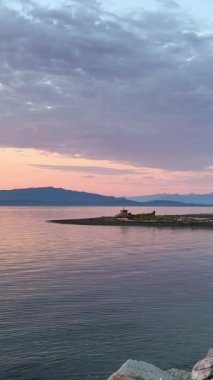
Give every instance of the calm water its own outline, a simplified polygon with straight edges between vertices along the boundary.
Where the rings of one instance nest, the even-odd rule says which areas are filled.
[[[47,219],[65,218],[115,214],[119,208],[14,208],[7,207],[0,210],[0,380],[41,380],[103,380],[129,358],[145,360],[165,368],[174,367],[190,368],[213,344],[213,231],[209,230],[126,227],[82,226],[61,225],[46,223]],[[167,210],[159,209],[163,213],[205,212],[213,210],[197,209],[192,210],[179,208]]]

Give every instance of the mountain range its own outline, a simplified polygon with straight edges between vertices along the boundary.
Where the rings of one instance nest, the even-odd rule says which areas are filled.
[[[139,202],[163,201],[182,202],[182,203],[193,204],[209,205],[213,205],[213,192],[210,193],[202,194],[189,193],[191,194],[170,194],[166,193],[158,194],[147,195],[131,197],[128,197],[128,199],[133,200]]]
[[[24,205],[56,205],[61,206],[65,205],[96,206],[136,206],[140,204],[135,201],[124,199],[126,198],[118,198],[111,196],[107,196],[96,194],[91,193],[68,190],[62,188],[46,187],[42,187],[38,188],[15,189],[11,190],[0,190],[0,205]]]
[[[205,194],[190,194],[186,195],[172,194],[158,194],[134,197],[129,198],[108,196],[98,194],[68,190],[62,188],[46,187],[41,187],[39,188],[13,189],[14,190],[0,190],[0,206],[25,206],[29,205],[36,206],[112,206],[152,206],[150,207],[165,206],[181,207],[188,206],[208,206],[213,205],[213,193]]]

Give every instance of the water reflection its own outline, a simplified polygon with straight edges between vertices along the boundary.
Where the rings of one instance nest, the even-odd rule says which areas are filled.
[[[0,218],[1,239],[0,244],[0,326],[2,332],[0,338],[0,376],[1,380],[12,379],[74,379],[103,379],[129,357],[151,361],[162,367],[178,366],[189,367],[212,345],[212,318],[213,306],[212,302],[213,278],[213,236],[211,230],[144,228],[57,225],[44,222],[49,219],[116,214],[117,209],[81,208],[35,208],[2,208]]]

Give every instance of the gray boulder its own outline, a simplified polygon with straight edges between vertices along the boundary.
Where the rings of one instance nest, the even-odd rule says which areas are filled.
[[[167,371],[167,372],[172,375],[175,379],[180,380],[191,380],[191,372],[190,372],[183,370],[173,368]]]
[[[117,372],[110,376],[111,377],[107,380],[174,380],[174,379],[173,375],[166,371],[164,371],[151,364],[141,361],[130,360],[125,363],[124,364]]]
[[[206,356],[208,358],[213,358],[213,348],[210,348],[208,351],[208,352]]]

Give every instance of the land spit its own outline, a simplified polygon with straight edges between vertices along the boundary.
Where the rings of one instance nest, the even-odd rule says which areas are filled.
[[[209,228],[213,228],[213,214],[194,214],[172,215],[156,215],[155,211],[148,213],[133,214],[125,210],[121,210],[120,213],[114,216],[105,216],[89,218],[75,219],[66,219],[50,220],[49,222],[55,223],[66,224],[102,226],[138,226],[143,227],[147,226],[162,227],[174,227]]]

